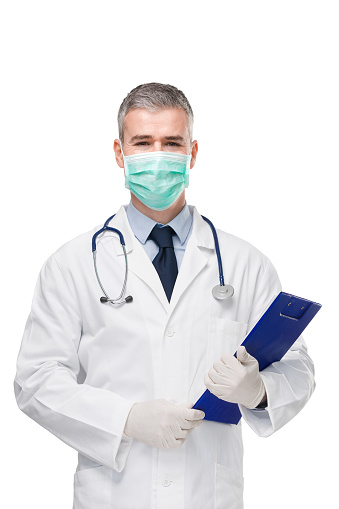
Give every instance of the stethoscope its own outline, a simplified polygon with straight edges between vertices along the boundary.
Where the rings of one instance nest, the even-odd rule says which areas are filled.
[[[134,301],[132,296],[128,296],[123,299],[126,286],[128,270],[128,262],[124,238],[122,234],[118,229],[108,226],[109,222],[114,218],[115,214],[106,220],[103,227],[92,236],[92,248],[94,267],[96,276],[101,289],[105,296],[100,297],[100,302],[104,303],[109,302],[113,304],[120,304]],[[124,251],[125,263],[125,273],[124,280],[121,292],[117,299],[111,299],[105,290],[99,276],[96,260],[96,242],[97,236],[106,231],[111,231],[117,233],[119,236],[121,245]],[[203,216],[201,216],[209,225],[212,231],[214,239],[216,254],[218,262],[220,284],[215,286],[212,290],[213,297],[218,300],[226,300],[233,296],[234,292],[234,288],[230,285],[225,285],[224,280],[222,264],[217,234],[214,225],[210,220]]]

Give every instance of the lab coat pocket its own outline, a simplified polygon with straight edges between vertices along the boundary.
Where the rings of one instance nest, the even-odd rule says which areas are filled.
[[[95,481],[102,478],[103,476],[103,472],[106,467],[102,465],[98,465],[98,466],[87,468],[77,471],[74,475],[74,481],[75,485],[82,485],[92,481]]]
[[[210,316],[209,319],[208,342],[207,361],[206,367],[207,371],[212,367],[214,362],[220,359],[221,355],[225,352],[228,352],[234,354],[238,347],[242,342],[246,335],[248,323],[238,322],[214,316]]]
[[[110,498],[110,493],[111,477],[107,473],[110,469],[104,466],[98,466],[77,471],[74,475],[74,502],[73,509],[92,509],[96,507],[104,508]]]
[[[239,473],[226,466],[216,462],[215,467],[215,509],[243,509],[243,476]]]

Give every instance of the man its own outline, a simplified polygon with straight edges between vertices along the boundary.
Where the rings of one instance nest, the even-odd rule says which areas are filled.
[[[118,233],[110,231],[100,233],[96,240],[98,284],[91,253],[92,237],[99,227],[67,243],[48,259],[41,270],[18,358],[15,391],[19,409],[78,451],[78,465],[74,480],[74,509],[112,508],[123,509],[237,509],[242,507],[243,477],[241,423],[233,425],[204,420],[204,413],[191,407],[207,388],[220,399],[238,403],[244,420],[260,436],[269,436],[293,418],[307,402],[314,389],[313,365],[301,336],[284,357],[259,373],[257,361],[239,344],[281,289],[278,277],[270,261],[250,244],[218,229],[225,280],[236,289],[231,299],[215,300],[211,290],[218,281],[218,268],[212,231],[195,207],[187,205],[185,198],[189,170],[195,165],[199,144],[192,140],[193,112],[184,94],[173,86],[153,83],[135,87],[123,101],[118,114],[119,136],[114,142],[115,160],[125,171],[125,184],[131,191],[131,203],[120,208],[108,225],[123,233],[128,264],[127,285],[123,296],[116,298],[124,284],[125,257]],[[132,296],[132,302],[118,304],[102,300],[103,288],[106,297],[122,302],[128,296]]]

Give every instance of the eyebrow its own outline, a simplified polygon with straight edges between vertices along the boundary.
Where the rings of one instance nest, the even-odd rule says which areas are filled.
[[[135,142],[133,141],[148,140],[153,139],[153,136],[151,135],[136,135],[131,138],[130,143]],[[181,136],[165,136],[164,139],[170,141],[179,141],[184,142],[184,138]]]

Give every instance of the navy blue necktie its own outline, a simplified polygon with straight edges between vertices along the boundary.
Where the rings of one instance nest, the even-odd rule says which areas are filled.
[[[169,226],[160,227],[154,226],[148,238],[153,240],[159,247],[159,251],[152,263],[156,269],[161,281],[167,297],[168,301],[170,301],[173,289],[178,273],[178,267],[173,245],[173,241],[172,236],[175,235],[175,231]]]

